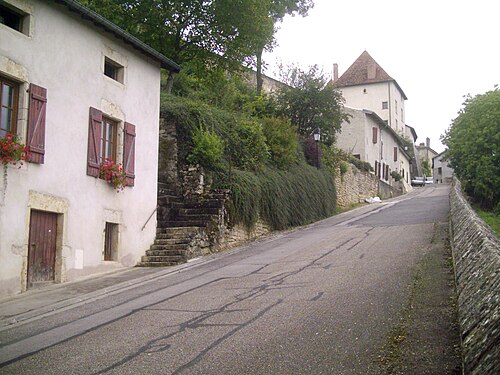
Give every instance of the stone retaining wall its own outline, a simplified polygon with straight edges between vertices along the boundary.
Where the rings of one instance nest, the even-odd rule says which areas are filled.
[[[462,344],[462,349],[465,374],[500,374],[500,250],[499,241],[488,226],[482,221],[472,209],[462,194],[460,183],[455,179],[450,195],[451,216],[450,221],[451,239],[458,299],[458,307]]]

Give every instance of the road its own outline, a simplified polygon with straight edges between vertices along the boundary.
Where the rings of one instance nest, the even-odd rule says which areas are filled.
[[[379,204],[373,204],[294,230],[278,234],[243,247],[203,259],[186,267],[114,293],[85,301],[0,330],[0,374],[235,374],[252,373],[355,374],[382,373],[388,362],[397,361],[401,367],[401,358],[391,358],[388,350],[410,304],[420,299],[415,293],[415,276],[425,260],[438,250],[441,258],[446,241],[438,234],[447,229],[448,211],[448,186],[440,185],[418,189],[405,196]],[[434,330],[426,325],[437,322],[443,314],[434,307],[450,296],[439,294],[447,288],[439,286],[419,300],[438,302],[420,304],[427,313],[425,322],[416,322],[418,329],[406,330],[407,342],[418,341],[415,345],[428,351],[424,356],[430,361],[422,370],[437,369],[425,373],[440,373],[447,360],[431,357],[454,343],[444,334],[416,339],[418,332]],[[446,284],[450,279],[445,277],[427,284]],[[419,352],[408,348],[400,352],[404,355]],[[408,358],[409,363],[424,361]]]

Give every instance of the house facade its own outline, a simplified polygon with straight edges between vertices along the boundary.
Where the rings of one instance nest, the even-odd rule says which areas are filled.
[[[0,76],[2,97],[0,138],[12,134],[30,150],[29,160],[20,165],[5,164],[0,189],[0,295],[16,293],[44,283],[69,281],[85,275],[134,265],[155,239],[158,150],[160,72],[163,67],[175,73],[180,68],[175,63],[106,20],[74,1],[0,0]],[[123,165],[127,186],[119,193],[101,175],[101,164],[107,160],[117,165]]]
[[[446,150],[445,150],[434,157],[432,162],[433,172],[433,183],[451,183],[454,171],[449,165],[449,163],[446,157]]]
[[[410,179],[410,157],[405,149],[406,145],[394,130],[389,127],[376,113],[370,110],[345,107],[344,110],[349,116],[349,122],[345,121],[342,125],[341,131],[337,136],[336,145],[340,148],[361,160],[370,163],[374,170],[375,175],[382,181],[392,186],[395,182],[390,173],[394,171],[400,174],[403,180],[409,185]]]
[[[367,51],[364,51],[346,71],[338,78],[338,68],[335,63],[334,70],[333,84],[340,89],[345,100],[346,106],[353,108],[357,108],[370,110],[376,113],[380,118],[386,122],[388,126],[402,136],[406,134],[405,109],[405,102],[407,98],[405,94],[395,79],[388,75],[385,71],[371,56]]]

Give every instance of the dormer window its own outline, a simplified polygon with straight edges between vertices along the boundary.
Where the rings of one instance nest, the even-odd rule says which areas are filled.
[[[0,23],[12,29],[22,33],[29,36],[29,15],[16,8],[2,4],[0,4]]]
[[[123,83],[123,77],[124,67],[119,64],[116,62],[106,57],[104,63],[104,75],[105,75],[110,78],[121,83]]]

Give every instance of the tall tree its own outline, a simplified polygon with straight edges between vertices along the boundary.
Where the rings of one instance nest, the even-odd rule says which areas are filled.
[[[274,34],[277,30],[276,24],[282,21],[285,15],[293,15],[298,14],[302,16],[306,16],[308,12],[314,5],[313,0],[269,0],[268,9],[268,16],[272,21],[273,25],[275,25],[273,32],[269,38],[267,34],[260,34],[261,38],[258,42],[255,53],[256,59],[256,64],[257,94],[260,95],[262,91],[262,83],[263,85],[262,72],[263,63],[262,58],[263,52],[266,48],[270,50],[274,45],[275,41],[274,38]]]
[[[473,97],[467,96],[463,107],[459,112],[458,116],[453,122],[442,138],[442,142],[447,146],[446,156],[454,170],[455,174],[468,194],[486,209],[494,209],[500,213],[500,91],[496,87],[495,90]]]
[[[336,132],[340,131],[342,122],[348,118],[343,109],[344,100],[340,91],[330,84],[328,84],[328,79],[318,67],[315,65],[310,67],[308,71],[305,71],[296,66],[292,66],[285,69],[281,68],[281,75],[280,80],[288,85],[282,88],[278,93],[276,98],[278,110],[278,115],[290,118],[292,124],[298,128],[299,133],[304,137],[308,137],[315,129],[320,128],[322,137],[325,144],[330,145],[334,142]]]

